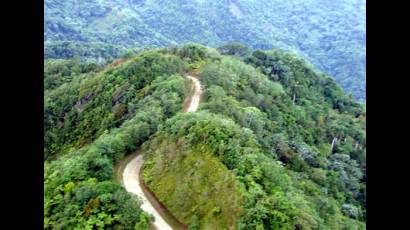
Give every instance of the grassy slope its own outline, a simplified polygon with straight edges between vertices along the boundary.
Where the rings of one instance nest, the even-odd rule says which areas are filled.
[[[233,229],[241,213],[241,205],[243,201],[241,189],[234,178],[234,174],[230,171],[204,146],[193,148],[183,148],[173,141],[167,140],[163,140],[148,156],[144,165],[144,177],[145,181],[150,188],[156,195],[178,219],[185,223],[190,223],[192,215],[197,215],[200,220],[201,229]]]

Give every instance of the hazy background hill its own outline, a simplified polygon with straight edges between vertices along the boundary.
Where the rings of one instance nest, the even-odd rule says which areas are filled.
[[[279,48],[297,53],[308,60],[318,69],[336,78],[337,82],[348,92],[352,92],[356,99],[365,99],[365,0],[285,0],[176,0],[171,1],[155,0],[69,0],[63,1],[45,0],[45,55],[52,58],[79,56],[94,58],[108,58],[118,56],[125,48],[166,46],[189,42],[196,42],[211,46],[217,46],[232,41],[244,43],[255,49],[264,49]]]

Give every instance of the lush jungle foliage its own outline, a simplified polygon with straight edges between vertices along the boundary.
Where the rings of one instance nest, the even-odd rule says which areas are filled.
[[[45,206],[44,229],[149,229],[151,218],[139,208],[140,203],[120,186],[112,181],[114,164],[133,151],[154,133],[160,123],[182,109],[183,100],[188,94],[189,85],[186,79],[180,75],[184,63],[179,57],[157,51],[151,51],[130,59],[124,62],[120,61],[108,66],[97,72],[90,71],[79,75],[71,74],[74,79],[49,90],[45,97],[45,159]],[[64,69],[80,69],[84,66],[71,61],[48,60],[46,67],[55,77],[65,78]],[[78,106],[84,97],[88,98]],[[81,141],[81,145],[73,144]]]
[[[139,202],[113,181],[113,166],[142,144],[145,157],[143,172],[145,183],[177,218],[192,229],[365,229],[366,211],[366,113],[364,107],[345,94],[332,78],[315,71],[299,57],[278,50],[266,51],[252,51],[246,47],[236,45],[222,47],[218,50],[194,44],[179,47],[144,51],[133,57],[123,58],[104,65],[85,63],[75,60],[46,60],[45,65],[45,186],[45,228],[82,228],[147,229],[151,218],[139,208]],[[197,113],[181,113],[184,99],[189,95],[190,82],[183,77],[185,71],[196,74],[203,85],[205,91]]]
[[[294,0],[290,1],[272,0],[178,0],[171,1],[157,0],[108,0],[104,1],[90,0],[45,0],[45,57],[70,57],[77,55],[93,58],[104,59],[117,55],[125,48],[166,46],[191,42],[195,42],[215,47],[228,42],[240,42],[256,49],[264,49],[279,48],[295,52],[308,60],[317,68],[335,77],[337,81],[347,92],[351,92],[358,99],[365,99],[365,24],[366,4],[365,0],[356,1],[352,0]]]
[[[276,50],[270,52],[256,51],[248,55],[229,56],[207,55],[204,47],[200,61],[199,76],[205,87],[205,94],[198,114],[180,114],[167,121],[144,148],[147,155],[144,171],[146,182],[166,206],[182,221],[188,223],[195,219],[200,229],[213,229],[217,226],[235,229],[363,229],[365,218],[365,172],[366,168],[365,117],[364,108],[342,92],[333,79],[322,74],[318,74],[299,58]],[[223,165],[215,164],[216,157]],[[227,170],[235,175],[233,180],[231,174]],[[235,53],[235,49],[228,52]]]
[[[71,61],[62,61],[58,60],[46,61],[44,78],[46,90],[44,110],[45,148],[45,159],[65,148],[73,145],[80,146],[88,143],[108,129],[118,127],[121,123],[135,115],[139,104],[146,93],[146,86],[154,80],[157,76],[174,74],[182,71],[183,63],[180,58],[173,55],[161,54],[157,52],[147,52],[134,59],[128,60],[119,65],[122,61],[118,61],[107,67],[102,71],[96,71],[91,64],[76,64]],[[52,89],[55,85],[60,87],[48,91],[48,86]],[[84,74],[77,74],[77,72],[87,72]],[[171,111],[164,111],[168,114]]]

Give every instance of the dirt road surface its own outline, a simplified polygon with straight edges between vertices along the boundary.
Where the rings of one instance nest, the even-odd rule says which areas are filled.
[[[139,154],[129,162],[124,169],[122,176],[124,186],[127,191],[131,193],[135,194],[142,199],[143,203],[141,207],[143,210],[151,214],[155,217],[153,224],[158,230],[172,230],[172,228],[164,219],[154,207],[147,198],[142,189],[139,179],[139,175],[141,167],[143,162],[142,156],[143,155]],[[192,81],[194,85],[195,89],[191,99],[188,107],[185,112],[195,112],[198,108],[200,99],[202,92],[200,81],[196,78],[189,75],[185,76]]]

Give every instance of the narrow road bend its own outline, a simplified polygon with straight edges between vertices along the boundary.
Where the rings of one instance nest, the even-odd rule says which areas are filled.
[[[161,215],[150,202],[141,186],[139,178],[140,172],[141,167],[143,163],[143,159],[141,154],[138,154],[126,165],[122,174],[122,182],[126,190],[131,193],[135,194],[142,199],[141,209],[151,214],[155,217],[153,224],[158,230],[171,230],[173,229],[165,220]],[[194,112],[198,109],[200,98],[202,94],[202,90],[200,82],[198,79],[190,75],[185,76],[192,81],[194,85],[194,93],[191,98],[189,105],[185,110],[185,112]]]

